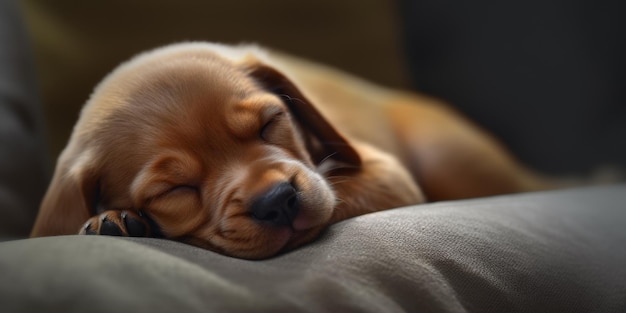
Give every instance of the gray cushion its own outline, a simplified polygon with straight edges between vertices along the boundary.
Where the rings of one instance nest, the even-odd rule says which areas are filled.
[[[319,240],[298,250],[265,261],[249,261],[230,258],[184,244],[159,239],[131,239],[91,236],[67,236],[0,242],[0,312],[238,312],[242,311],[377,312],[626,312],[626,210],[626,185],[517,195],[422,205],[386,211],[354,218],[332,226]]]

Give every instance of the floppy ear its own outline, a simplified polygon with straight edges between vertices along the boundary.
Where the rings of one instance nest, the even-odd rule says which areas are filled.
[[[94,171],[87,167],[86,163],[78,165],[72,164],[76,161],[64,161],[60,160],[55,171],[52,181],[41,204],[31,235],[33,237],[73,234],[77,234],[82,224],[86,222],[90,217],[94,215],[98,196],[98,180]]]
[[[331,158],[351,165],[358,166],[362,163],[358,154],[345,138],[340,134],[334,128],[317,110],[313,105],[298,89],[287,77],[272,67],[264,64],[256,63],[250,67],[250,75],[255,78],[264,88],[271,92],[280,96],[288,107],[292,115],[300,125],[305,137],[306,146],[315,164],[318,164],[327,158]]]

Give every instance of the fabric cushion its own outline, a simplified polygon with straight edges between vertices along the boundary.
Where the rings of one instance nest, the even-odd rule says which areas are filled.
[[[298,250],[263,261],[249,261],[231,258],[172,241],[153,239],[132,239],[92,236],[64,236],[13,241],[0,244],[0,310],[6,312],[56,311],[63,312],[267,312],[290,311],[325,312],[624,312],[626,308],[626,219],[626,185],[506,196],[462,201],[437,203],[390,210],[354,218],[332,226],[319,240]]]

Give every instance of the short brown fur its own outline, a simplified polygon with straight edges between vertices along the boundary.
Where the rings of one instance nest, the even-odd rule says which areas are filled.
[[[328,225],[360,214],[430,201],[476,197],[549,188],[550,184],[521,165],[494,139],[441,102],[424,96],[381,88],[330,68],[253,47],[235,47],[206,43],[185,43],[162,48],[139,56],[116,69],[96,89],[83,110],[67,147],[59,158],[52,182],[44,199],[32,235],[45,236],[77,233],[90,228],[97,233],[104,217],[118,224],[124,236],[128,234],[119,215],[123,212],[150,217],[166,238],[183,241],[232,256],[255,259],[268,257],[297,247],[313,239]],[[249,210],[253,201],[273,186],[286,181],[296,187],[300,211],[289,226],[272,226],[253,220]]]

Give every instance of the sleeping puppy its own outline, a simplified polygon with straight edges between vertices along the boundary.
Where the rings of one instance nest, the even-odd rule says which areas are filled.
[[[230,46],[208,43],[182,43],[144,53],[121,65],[99,84],[84,107],[67,146],[59,158],[52,181],[42,204],[31,236],[44,236],[81,233],[170,238],[235,257],[254,259],[266,258],[311,241],[328,225],[361,214],[424,202],[544,189],[549,186],[544,180],[518,164],[497,142],[444,105],[427,97],[384,89],[335,70],[250,46]]]

